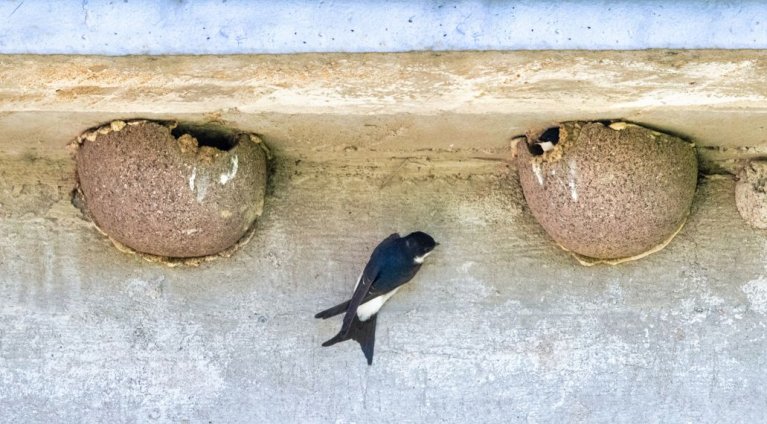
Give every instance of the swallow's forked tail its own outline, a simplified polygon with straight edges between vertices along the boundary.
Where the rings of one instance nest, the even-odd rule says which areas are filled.
[[[351,326],[345,335],[340,332],[335,336],[322,344],[323,348],[337,343],[352,339],[359,343],[369,365],[373,365],[372,364],[374,350],[377,313],[365,321],[361,321],[355,316]]]
[[[326,319],[338,315],[347,311],[350,301],[347,301],[340,304],[327,309],[316,314],[315,317],[316,318]]]

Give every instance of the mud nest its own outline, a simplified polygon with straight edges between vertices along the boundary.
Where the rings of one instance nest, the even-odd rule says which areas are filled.
[[[126,247],[142,254],[170,260],[177,258],[199,258],[220,254],[238,245],[250,234],[256,220],[262,213],[267,179],[268,153],[257,136],[214,124],[183,124],[137,120],[128,122],[117,121],[82,134],[76,141],[77,188],[75,192],[81,209],[120,247]]]
[[[529,133],[517,150],[519,176],[525,197],[532,213],[550,236],[562,247],[575,253],[584,264],[591,264],[603,261],[615,263],[644,256],[665,246],[682,227],[689,213],[696,188],[698,168],[694,145],[682,139],[639,126],[622,122],[566,122],[555,127]]]

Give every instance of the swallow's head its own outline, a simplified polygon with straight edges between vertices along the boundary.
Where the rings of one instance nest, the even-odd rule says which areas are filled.
[[[423,263],[424,259],[432,252],[435,247],[439,245],[431,236],[423,232],[418,231],[410,234],[405,237],[406,246],[409,252],[413,256],[415,263]]]

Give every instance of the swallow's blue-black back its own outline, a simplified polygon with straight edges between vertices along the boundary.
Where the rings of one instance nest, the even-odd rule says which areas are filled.
[[[350,339],[358,341],[370,366],[372,363],[375,340],[375,330],[378,310],[394,292],[394,290],[411,280],[419,270],[424,259],[437,245],[431,236],[422,232],[414,232],[403,238],[396,233],[389,236],[375,248],[357,284],[350,300],[320,312],[314,317],[324,319],[345,312],[342,327],[337,335],[323,343],[322,346],[329,346]],[[359,307],[367,305],[371,302],[362,315],[358,315]],[[375,298],[383,299],[376,304]]]
[[[364,271],[364,276],[373,280],[369,294],[380,293],[386,293],[398,287],[412,279],[420,268],[421,265],[415,262],[412,254],[406,245],[406,241],[397,234],[394,234],[382,242],[381,242],[373,252]]]

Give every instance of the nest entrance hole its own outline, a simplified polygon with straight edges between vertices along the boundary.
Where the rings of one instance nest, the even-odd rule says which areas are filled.
[[[223,151],[228,151],[234,148],[238,143],[237,134],[230,129],[221,125],[208,123],[206,124],[199,124],[183,122],[179,122],[177,126],[171,130],[171,134],[177,139],[186,134],[190,135],[196,139],[200,147],[205,146],[211,147]]]

